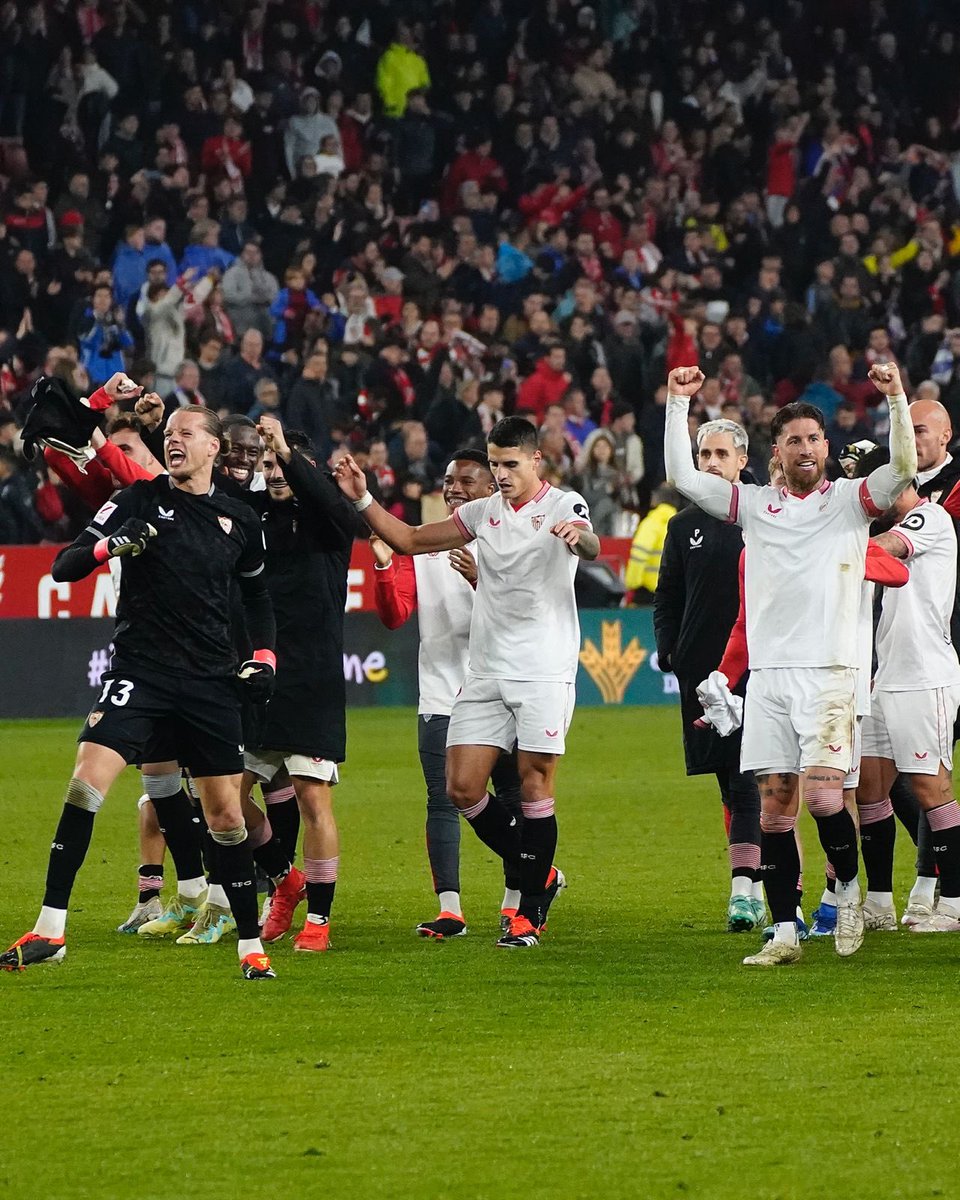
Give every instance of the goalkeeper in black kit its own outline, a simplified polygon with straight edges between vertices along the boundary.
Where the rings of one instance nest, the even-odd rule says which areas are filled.
[[[66,916],[73,884],[91,841],[95,815],[123,767],[139,759],[151,735],[165,733],[195,780],[237,929],[242,975],[249,980],[275,977],[260,942],[254,864],[241,811],[240,784],[243,766],[241,691],[268,696],[275,671],[275,620],[264,577],[263,537],[258,516],[247,504],[226,494],[214,481],[213,468],[224,447],[220,421],[212,411],[196,407],[174,411],[165,428],[164,453],[169,474],[133,484],[104,505],[72,545],[60,552],[52,568],[55,580],[76,581],[110,558],[119,557],[122,565],[112,667],[81,732],[76,763],[50,853],[43,907],[35,926],[0,956],[0,966],[11,971],[64,958]],[[249,636],[256,649],[250,660],[238,666],[230,624],[230,593],[235,580],[240,588]]]

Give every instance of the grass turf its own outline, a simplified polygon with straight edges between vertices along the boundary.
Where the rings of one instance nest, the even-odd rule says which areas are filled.
[[[351,756],[337,798],[343,845],[332,938],[335,949],[324,957],[293,955],[288,939],[273,949],[278,981],[251,985],[238,976],[234,944],[190,949],[113,933],[134,902],[136,775],[128,771],[106,804],[74,896],[65,964],[0,976],[0,1029],[5,1087],[0,1139],[0,1196],[72,1198],[292,1196],[442,1198],[700,1197],[711,1200],[956,1196],[957,1134],[948,1118],[959,1096],[955,1041],[957,939],[873,934],[855,959],[838,961],[829,942],[809,945],[797,968],[763,973],[738,966],[757,938],[723,933],[728,878],[718,803],[709,782],[682,777],[676,712],[662,709],[580,710],[560,773],[561,864],[570,879],[539,950],[509,953],[494,950],[501,879],[491,853],[465,834],[463,890],[471,934],[443,945],[414,938],[415,922],[435,915],[423,847],[423,797],[411,711],[367,709],[350,713]],[[73,757],[74,721],[0,724],[0,802],[3,920],[10,941],[31,925],[39,903],[46,852]],[[807,825],[809,908],[816,902],[822,858]],[[900,831],[898,902],[909,885],[911,856]]]

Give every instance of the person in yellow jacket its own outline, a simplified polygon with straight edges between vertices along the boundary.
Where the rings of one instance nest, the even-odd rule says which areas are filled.
[[[652,603],[659,575],[662,552],[669,521],[677,512],[682,502],[678,492],[672,487],[665,483],[658,486],[653,492],[651,508],[647,515],[639,524],[633,538],[625,576],[627,590],[635,592],[634,602],[640,604]]]
[[[401,19],[397,24],[395,38],[378,61],[376,73],[376,85],[382,101],[385,114],[390,117],[399,118],[404,114],[408,92],[415,89],[429,89],[431,81],[426,61],[415,50],[412,29]]]

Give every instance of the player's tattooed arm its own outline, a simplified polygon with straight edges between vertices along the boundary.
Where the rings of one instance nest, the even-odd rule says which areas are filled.
[[[578,524],[567,521],[561,521],[552,527],[551,533],[566,543],[571,552],[584,559],[592,561],[598,557],[600,549],[600,541],[598,536],[592,531]]]
[[[870,541],[875,544],[896,558],[905,559],[911,555],[913,547],[901,536],[891,530],[873,537]]]

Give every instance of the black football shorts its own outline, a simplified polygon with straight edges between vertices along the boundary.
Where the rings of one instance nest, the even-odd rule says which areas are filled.
[[[129,763],[160,760],[153,757],[163,746],[165,758],[174,759],[195,777],[231,775],[243,772],[240,684],[232,678],[197,679],[115,669],[103,676],[101,691],[78,737],[78,742],[91,742],[114,750]]]

